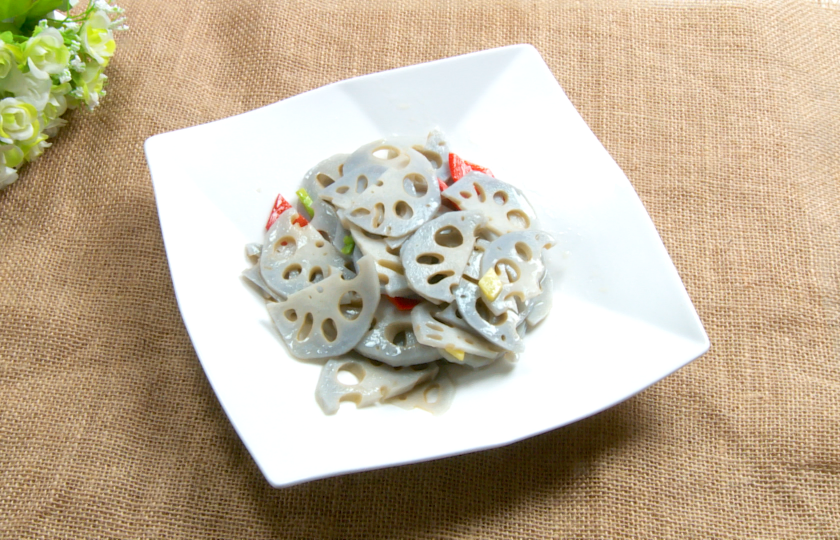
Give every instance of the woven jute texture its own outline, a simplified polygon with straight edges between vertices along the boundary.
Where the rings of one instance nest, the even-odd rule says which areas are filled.
[[[132,29],[119,35],[107,99],[95,113],[77,111],[42,159],[25,167],[18,182],[0,194],[0,537],[5,538],[708,538],[840,538],[840,17],[840,8],[806,0],[783,3],[610,3],[511,0],[443,1],[122,0]],[[187,336],[175,301],[142,144],[151,135],[227,117],[348,77],[513,43],[531,43],[538,49],[577,108],[631,180],[647,207],[711,337],[712,351],[694,363],[619,406],[572,425],[504,448],[431,462],[316,481],[283,490],[269,487],[221,410]],[[231,150],[249,159],[248,141],[231,140]]]

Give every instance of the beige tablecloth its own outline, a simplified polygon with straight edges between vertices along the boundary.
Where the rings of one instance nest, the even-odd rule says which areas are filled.
[[[41,160],[25,167],[17,183],[0,193],[0,537],[23,538],[840,538],[840,17],[836,4],[812,2],[600,2],[523,0],[363,2],[268,0],[122,0],[132,29],[118,36],[118,51],[109,69],[109,96],[95,113],[77,111]],[[513,43],[531,43],[540,51],[569,97],[632,181],[665,242],[713,342],[710,353],[635,398],[587,420],[504,448],[426,463],[333,478],[276,491],[268,486],[222,412],[189,342],[174,297],[142,144],[151,135],[233,115],[348,77]],[[249,159],[246,141],[231,141],[231,149]]]

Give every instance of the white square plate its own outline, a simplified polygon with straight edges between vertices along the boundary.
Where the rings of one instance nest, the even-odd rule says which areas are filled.
[[[660,238],[631,184],[573,107],[534,47],[521,44],[389,71],[332,84],[232,118],[151,137],[144,145],[154,185],[163,236],[179,307],[200,361],[227,415],[269,482],[278,487],[345,473],[432,459],[504,445],[584,418],[632,396],[706,352],[709,340]],[[548,257],[555,284],[554,309],[546,320],[526,337],[526,351],[514,368],[457,373],[456,394],[451,409],[441,417],[386,405],[358,410],[343,407],[335,416],[325,416],[313,399],[320,366],[289,358],[260,298],[239,277],[248,264],[243,246],[262,240],[264,224],[277,192],[292,197],[306,171],[320,160],[390,134],[423,135],[436,126],[448,134],[451,151],[492,169],[497,177],[521,187],[534,206],[543,227],[559,241]]]

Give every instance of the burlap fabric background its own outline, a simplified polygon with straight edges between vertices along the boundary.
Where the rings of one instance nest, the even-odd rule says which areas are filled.
[[[93,114],[76,112],[52,148],[0,196],[0,537],[16,538],[840,538],[840,117],[840,10],[805,0],[786,3],[599,3],[521,0],[360,2],[260,0],[120,0],[130,15],[131,31],[120,35],[107,101]],[[518,42],[535,44],[578,109],[633,182],[663,238],[712,339],[711,353],[638,396],[588,420],[505,448],[433,462],[324,480],[282,490],[269,488],[220,409],[188,340],[174,298],[142,144],[149,135],[234,115],[346,77]],[[248,160],[247,140],[230,143]]]

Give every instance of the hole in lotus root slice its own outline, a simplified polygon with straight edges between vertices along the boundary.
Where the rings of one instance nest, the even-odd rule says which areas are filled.
[[[416,338],[420,343],[441,349],[440,354],[446,358],[445,349],[458,350],[481,357],[496,359],[504,353],[504,349],[498,347],[478,335],[450,325],[434,318],[432,313],[439,311],[437,307],[428,302],[422,302],[411,311],[412,325]]]
[[[464,243],[464,238],[461,232],[455,227],[450,225],[441,228],[435,232],[434,237],[435,242],[440,246],[450,248],[456,248],[460,246]]]
[[[326,340],[330,342],[334,342],[338,335],[338,331],[334,321],[329,318],[323,320],[322,325],[321,323],[322,334]]]
[[[394,207],[394,213],[401,219],[410,219],[413,215],[413,211],[408,203],[404,201],[398,201]]]
[[[320,267],[313,267],[310,271],[309,279],[310,283],[315,283],[324,279],[324,273]]]
[[[458,309],[464,319],[476,332],[488,341],[503,349],[515,352],[520,352],[524,350],[524,343],[520,340],[516,329],[519,319],[516,313],[512,311],[508,311],[499,316],[493,314],[485,305],[478,286],[463,279],[455,293]]]
[[[431,413],[436,416],[445,413],[451,406],[455,392],[455,386],[444,367],[441,367],[437,377],[430,381],[423,383],[406,393],[390,399],[385,402],[409,410],[417,408]]]
[[[405,393],[419,385],[434,379],[438,373],[439,365],[432,363],[420,371],[410,370],[399,370],[387,365],[377,365],[365,359],[348,356],[347,357],[328,360],[322,369],[316,389],[316,401],[326,414],[336,414],[342,401],[352,401],[359,407],[369,406]],[[339,378],[339,370],[347,371],[357,376],[360,371],[363,375],[355,385],[343,384]]]
[[[472,212],[448,212],[421,226],[414,235],[403,244],[400,255],[408,283],[416,293],[435,303],[453,301],[452,285],[458,283],[470,257],[475,239],[474,232],[485,220],[482,215]],[[440,260],[436,264],[432,262],[431,256]]]
[[[415,173],[410,173],[405,176],[403,182],[404,189],[407,194],[413,197],[421,197],[427,194],[429,189],[427,179],[422,175]]]
[[[416,258],[417,264],[428,265],[437,265],[443,263],[443,256],[430,253],[424,253]]]
[[[356,386],[364,379],[366,375],[363,364],[355,362],[344,362],[337,368],[336,377],[339,383],[346,386]]]
[[[421,146],[415,145],[413,149],[424,156],[431,164],[436,170],[440,168],[443,162],[443,159],[439,153]]]
[[[493,269],[498,277],[503,277],[507,283],[514,283],[519,279],[520,273],[519,265],[515,261],[508,259],[499,259]]]
[[[392,146],[387,146],[383,145],[378,147],[371,151],[371,155],[377,159],[385,161],[394,159],[401,155],[401,151],[399,149]]]
[[[412,328],[411,311],[399,311],[391,302],[383,299],[380,303],[374,316],[375,323],[365,335],[355,349],[359,353],[369,358],[384,362],[394,367],[413,366],[430,362],[442,357],[437,349],[418,342]]]
[[[427,283],[431,285],[437,284],[448,278],[454,277],[454,271],[448,270],[439,272],[432,275],[427,278]]]
[[[314,319],[311,313],[307,313],[304,318],[303,324],[300,326],[296,337],[297,341],[302,342],[308,338],[311,333],[313,326],[313,321]]]
[[[344,354],[357,345],[367,331],[379,302],[379,282],[373,258],[365,255],[358,262],[359,273],[354,279],[346,280],[338,273],[334,273],[323,280],[291,295],[286,299],[268,305],[268,310],[281,336],[293,355],[301,359],[320,358]],[[297,321],[289,321],[282,313],[293,308],[298,314]],[[355,292],[358,298],[346,294]],[[361,308],[350,307],[361,303]],[[340,303],[343,298],[347,303]]]
[[[294,256],[297,249],[297,245],[295,239],[290,236],[284,236],[278,239],[273,242],[274,255],[280,259],[289,259]]]
[[[510,210],[506,215],[508,220],[512,226],[516,230],[522,230],[526,229],[530,227],[530,221],[528,217],[525,213],[520,210]]]
[[[297,263],[293,263],[288,265],[283,272],[283,279],[288,280],[293,279],[297,277],[301,274],[302,267]]]
[[[374,206],[374,214],[372,220],[372,228],[375,230],[380,228],[384,221],[385,217],[385,208],[383,203],[376,203]]]
[[[532,207],[524,195],[518,188],[485,174],[473,171],[465,175],[442,193],[442,197],[458,206],[461,210],[481,212],[487,219],[487,228],[497,235],[501,235],[514,231],[526,229],[536,224],[536,216]],[[474,192],[478,196],[471,196]]]
[[[362,194],[367,188],[368,186],[368,180],[366,176],[362,175],[357,177],[356,186],[356,193]]]
[[[326,243],[321,235],[311,224],[303,227],[293,224],[299,214],[292,209],[283,213],[267,231],[259,263],[259,272],[266,286],[280,297],[286,297],[307,287],[320,276],[326,277],[333,273],[342,273],[348,276],[353,274],[344,267],[345,261],[342,255],[332,244]]]
[[[345,175],[322,193],[321,198],[331,202],[339,209],[346,210],[346,219],[351,223],[369,232],[385,236],[400,237],[412,232],[435,215],[440,205],[440,192],[433,167],[427,159],[411,148],[400,149],[400,156],[391,160],[374,159],[370,153],[379,146],[366,145],[352,154],[345,163]],[[356,178],[363,173],[368,180],[367,189],[362,193],[356,193]],[[367,213],[354,211],[361,208],[366,209]],[[413,189],[416,196],[410,194]]]
[[[525,231],[512,232],[499,237],[488,245],[481,262],[481,275],[485,274],[489,269],[493,268],[507,277],[509,282],[503,285],[500,296],[506,299],[517,297],[521,302],[525,302],[541,294],[540,282],[545,274],[545,266],[542,259],[542,250],[551,248],[555,243],[554,239],[545,232],[530,229]],[[523,255],[530,255],[528,259],[524,259]]]

